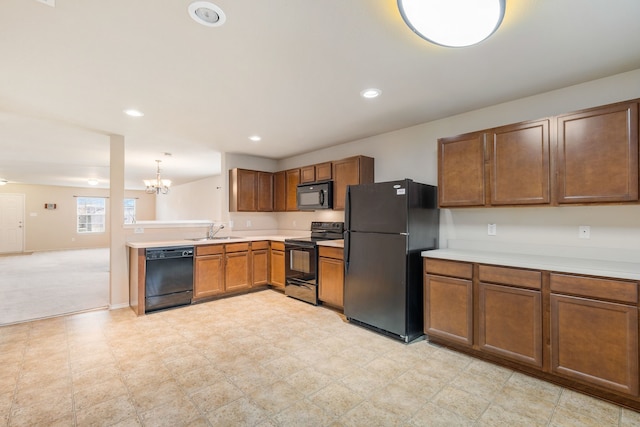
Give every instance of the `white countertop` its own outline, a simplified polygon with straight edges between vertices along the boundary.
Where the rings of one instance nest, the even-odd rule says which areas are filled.
[[[317,245],[320,246],[335,247],[340,248],[344,248],[344,241],[343,239],[339,239],[337,240],[329,240],[321,241],[317,242]]]
[[[276,235],[262,235],[260,236],[246,236],[230,238],[226,238],[206,240],[193,240],[185,239],[169,240],[151,241],[127,242],[125,246],[132,248],[151,248],[177,246],[193,246],[230,243],[245,242],[270,240],[271,241],[284,241],[285,239],[300,236]]]
[[[537,255],[520,253],[458,249],[440,249],[421,252],[424,257],[505,266],[569,273],[635,280],[640,280],[640,262],[626,262],[581,258],[553,256]]]

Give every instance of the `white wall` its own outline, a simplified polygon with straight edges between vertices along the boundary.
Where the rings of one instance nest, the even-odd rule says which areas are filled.
[[[268,171],[282,170],[360,154],[375,157],[375,178],[377,182],[408,178],[428,184],[437,184],[437,138],[554,115],[640,97],[640,69],[633,71],[521,99],[364,139],[277,161],[247,155],[227,154],[223,157],[221,181],[223,194],[219,207],[222,221],[233,220],[235,231],[252,232],[279,230],[308,230],[311,220],[341,221],[344,213],[337,211],[278,213],[228,213],[228,169],[236,167]],[[442,210],[440,246],[445,247],[455,241],[470,240],[489,247],[499,242],[513,249],[523,245],[540,245],[597,249],[604,253],[611,249],[640,250],[640,206],[610,206],[502,208]],[[198,191],[184,190],[190,195],[179,202],[187,209],[197,206],[203,194],[212,194],[214,190],[205,188]],[[591,225],[591,240],[578,239],[578,225]],[[498,230],[497,236],[487,236],[487,223],[497,223]],[[213,186],[213,181],[202,185]]]
[[[156,196],[156,220],[161,221],[184,220],[205,220],[220,221],[222,217],[221,207],[225,192],[220,174],[186,184],[174,186],[170,189],[169,193],[165,195],[160,194]]]
[[[577,85],[423,124],[286,159],[279,162],[278,167],[284,169],[360,154],[375,157],[375,178],[377,182],[399,179],[407,177],[423,183],[437,184],[437,139],[492,127],[554,115],[640,97],[640,69],[634,71]],[[594,248],[605,254],[609,248],[640,250],[640,206],[606,206],[466,209],[442,210],[440,247],[447,247],[450,239],[471,240],[492,248],[496,242],[516,245],[544,245]],[[591,225],[591,239],[578,239],[578,225]],[[487,223],[496,223],[499,229],[496,236],[487,236]]]

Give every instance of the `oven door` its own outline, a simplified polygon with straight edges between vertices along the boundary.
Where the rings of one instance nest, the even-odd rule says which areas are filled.
[[[301,243],[289,243],[285,242],[285,265],[286,273],[285,294],[294,298],[316,305],[318,304],[318,297],[316,279],[316,268],[317,256],[315,244],[311,243],[307,244]]]

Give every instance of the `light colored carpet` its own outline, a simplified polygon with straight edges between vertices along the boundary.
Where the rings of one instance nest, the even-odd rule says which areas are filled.
[[[106,307],[109,303],[109,248],[38,252],[29,255],[0,257],[0,325],[4,325]]]

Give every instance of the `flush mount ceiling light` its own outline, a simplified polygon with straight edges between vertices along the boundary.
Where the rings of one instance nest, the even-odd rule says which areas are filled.
[[[4,179],[0,179],[0,186],[3,186],[7,184],[8,182],[8,180]]]
[[[374,88],[370,88],[364,90],[360,92],[360,95],[364,98],[370,99],[375,98],[381,95],[382,91],[380,89]]]
[[[220,7],[212,3],[205,1],[197,1],[190,4],[188,8],[188,12],[192,19],[193,19],[200,24],[212,27],[223,25],[226,20],[226,16]]]
[[[447,47],[463,47],[476,44],[486,39],[498,29],[504,17],[506,0],[398,0],[398,5],[401,15],[408,26],[421,37],[433,43]]]
[[[254,142],[258,142],[261,141],[261,137],[257,135],[252,135],[254,136],[250,136],[249,139]]]
[[[160,170],[160,166],[161,160],[155,160],[157,163],[157,170],[155,179],[147,180],[143,180],[146,187],[144,192],[151,194],[168,194],[171,184],[171,180],[165,179],[161,179]]]
[[[99,182],[98,179],[92,178],[93,179],[88,179],[88,184],[93,186],[98,185]]]
[[[122,111],[128,116],[135,117],[140,117],[144,116],[144,112],[143,114],[141,111],[133,109],[127,109]]]

